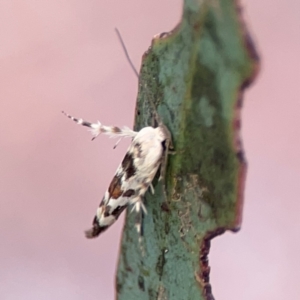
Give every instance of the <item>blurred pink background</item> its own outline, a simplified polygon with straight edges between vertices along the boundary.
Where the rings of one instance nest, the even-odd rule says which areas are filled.
[[[125,1],[39,0],[0,0],[0,137],[0,299],[10,300],[71,299],[114,299],[114,279],[123,217],[99,239],[91,241],[85,239],[83,233],[90,225],[96,209],[128,145],[123,141],[116,150],[112,150],[115,141],[102,136],[93,142],[86,131],[63,116],[61,110],[92,121],[100,120],[105,124],[127,125],[132,127],[137,87],[137,80],[128,65],[114,32],[114,26],[120,29],[134,63],[139,70],[141,57],[155,34],[172,29],[179,22],[182,0],[151,1],[129,0]],[[300,176],[299,142],[300,130],[300,58],[300,2],[295,0],[281,1],[247,1],[243,2],[245,17],[262,57],[262,70],[254,85],[246,93],[243,112],[242,133],[249,164],[242,231],[237,234],[228,233],[213,240],[210,258],[213,292],[217,300],[297,299],[300,292],[299,278],[300,272],[300,204],[299,200]]]

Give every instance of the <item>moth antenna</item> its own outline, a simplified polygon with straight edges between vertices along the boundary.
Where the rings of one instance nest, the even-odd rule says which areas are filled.
[[[132,62],[127,50],[126,46],[118,29],[116,28],[115,27],[115,31],[117,35],[122,47],[127,60],[136,76],[139,78],[139,74],[136,69],[133,63]]]
[[[125,137],[129,137],[134,138],[137,134],[137,132],[132,130],[127,127],[120,128],[115,126],[108,126],[102,125],[99,121],[95,123],[88,122],[80,118],[76,118],[70,115],[63,111],[61,112],[70,119],[77,123],[77,124],[85,126],[90,128],[90,130],[89,130],[93,136],[92,140],[94,140],[99,134],[103,133],[110,136],[111,137],[121,137],[119,138]],[[118,144],[120,140],[119,140],[117,144]]]
[[[139,74],[136,69],[134,65],[131,60],[127,50],[126,46],[120,33],[118,29],[116,28],[115,27],[115,31],[121,44],[123,50],[127,60],[136,76],[139,78]],[[148,96],[150,104],[152,107],[153,112],[154,116],[155,119],[158,124],[158,125],[162,125],[163,123],[160,118],[154,105],[154,104],[150,98],[149,95],[147,88],[147,85],[146,88],[146,92]]]

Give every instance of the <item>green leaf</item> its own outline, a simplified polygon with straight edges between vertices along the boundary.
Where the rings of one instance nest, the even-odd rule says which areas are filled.
[[[147,192],[144,200],[148,213],[143,219],[144,237],[141,245],[134,226],[135,213],[128,213],[123,234],[117,278],[117,299],[122,300],[166,299],[170,300],[203,299],[213,299],[209,277],[208,255],[211,238],[228,230],[236,231],[240,228],[246,165],[240,137],[240,114],[243,92],[258,71],[258,57],[241,17],[241,13],[236,1],[224,0],[218,1],[185,0],[181,23],[170,33],[162,34],[153,39],[151,48],[144,54],[140,74],[135,126],[137,130],[152,124],[153,118],[151,102],[153,102],[164,123],[171,131],[176,154],[169,157],[166,178],[166,186],[154,179],[155,196]],[[168,196],[164,197],[164,187]]]

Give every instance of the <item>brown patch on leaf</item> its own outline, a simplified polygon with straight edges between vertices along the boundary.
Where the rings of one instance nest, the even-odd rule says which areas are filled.
[[[207,234],[206,235],[203,239],[203,241],[200,247],[200,272],[195,274],[196,279],[202,287],[205,299],[208,300],[214,300],[214,298],[212,294],[212,288],[209,279],[210,269],[208,257],[209,251],[210,251],[211,239],[215,237],[224,233],[225,232],[225,228],[219,228],[214,231]]]
[[[235,1],[237,16],[238,16],[240,32],[244,47],[248,54],[251,60],[251,64],[248,77],[244,79],[238,91],[237,90],[236,101],[234,111],[234,115],[232,123],[233,133],[234,131],[233,141],[233,145],[239,165],[237,183],[237,194],[235,220],[230,230],[234,231],[238,231],[241,225],[242,219],[242,215],[244,192],[247,168],[247,163],[244,154],[242,142],[240,134],[241,122],[241,110],[243,103],[243,98],[244,90],[251,85],[258,74],[260,69],[260,59],[254,43],[249,33],[243,18],[243,14],[242,7],[239,1]]]

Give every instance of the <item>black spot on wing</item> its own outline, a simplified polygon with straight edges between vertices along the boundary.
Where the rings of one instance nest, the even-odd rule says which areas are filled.
[[[131,153],[126,153],[126,154],[122,162],[122,167],[124,172],[126,176],[125,177],[126,180],[133,176],[136,172],[136,167],[135,169],[133,157]]]
[[[164,153],[166,150],[166,140],[165,140],[161,142],[163,150]]]
[[[130,197],[135,194],[135,191],[132,189],[127,190],[126,192],[124,192],[122,196],[125,197]]]
[[[134,144],[133,148],[133,152],[136,157],[141,158],[142,154],[142,151],[141,144],[137,142],[137,143]]]
[[[126,209],[127,205],[123,205],[125,206],[119,206],[115,209],[112,211],[111,215],[113,215],[117,220],[118,218],[122,212]]]
[[[104,217],[106,217],[110,216],[110,210],[111,208],[108,204],[106,207],[105,205],[104,212]]]
[[[106,205],[105,204],[105,198],[103,197],[99,205],[99,207]]]

